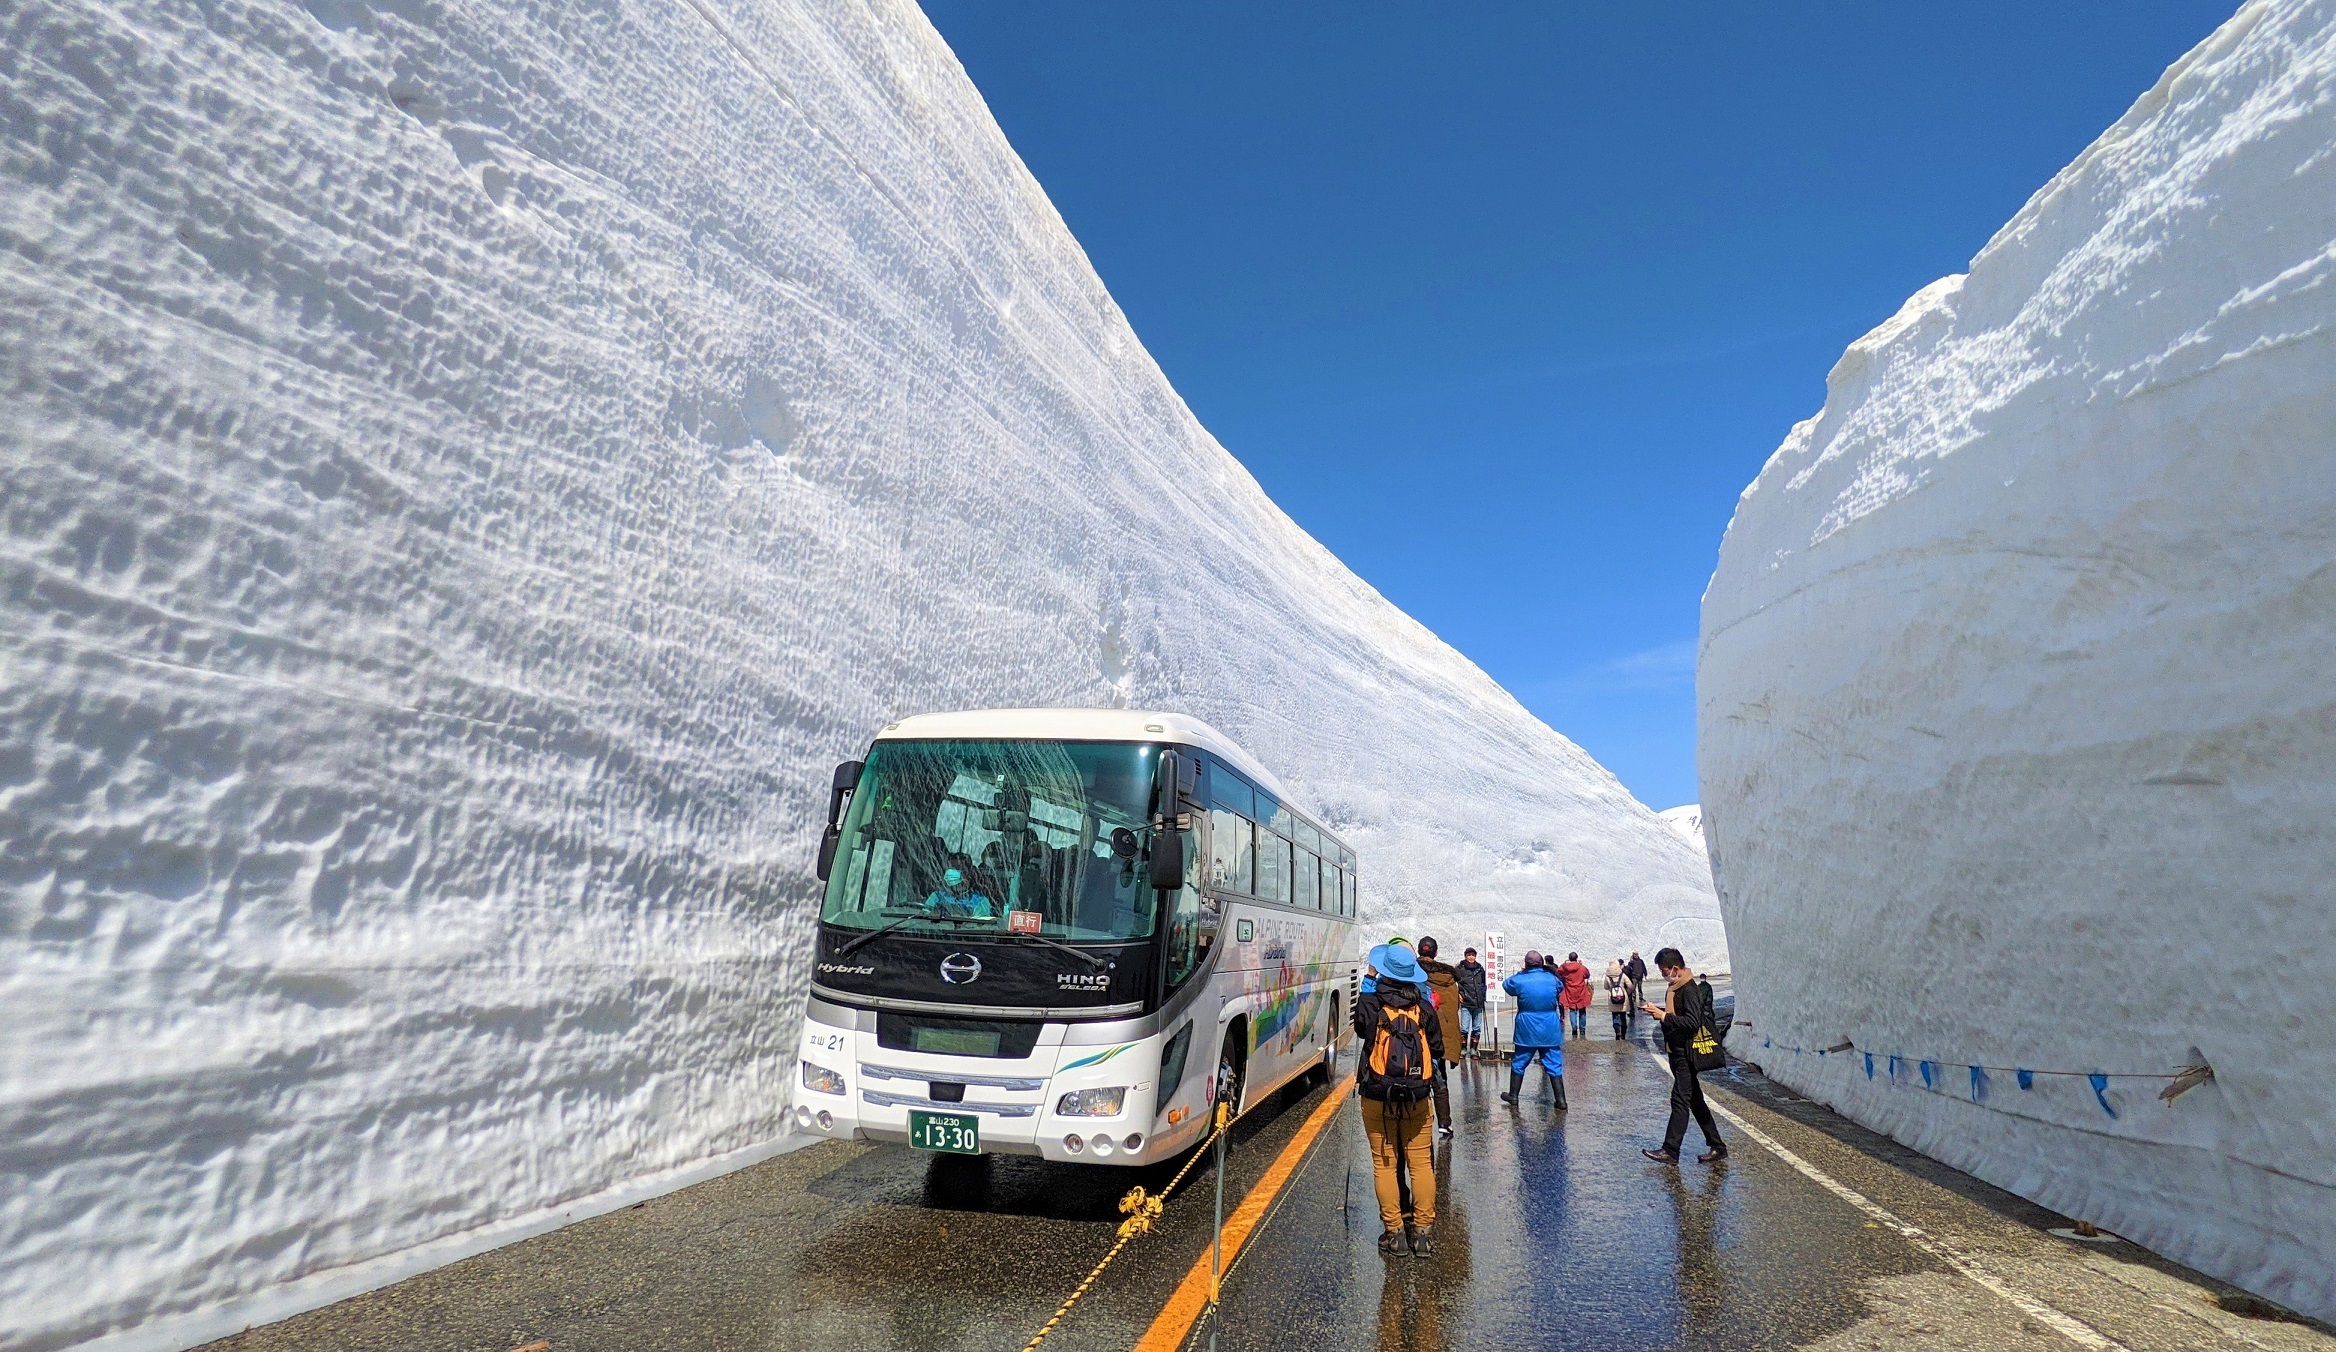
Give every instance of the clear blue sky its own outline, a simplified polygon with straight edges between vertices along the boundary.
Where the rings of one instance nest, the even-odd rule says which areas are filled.
[[[1928,281],[1956,271],[2022,203],[2232,11],[2232,3],[1768,4],[1128,4],[1034,0],[926,0],[925,6],[1153,354],[1199,417],[1301,525],[1659,808],[1695,799],[1692,662],[1700,596],[1736,498],[1792,424],[1816,411],[1838,353]]]

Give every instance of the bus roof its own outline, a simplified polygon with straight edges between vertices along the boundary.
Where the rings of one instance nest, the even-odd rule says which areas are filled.
[[[886,725],[877,735],[877,740],[932,739],[963,740],[1055,740],[1126,742],[1164,741],[1195,746],[1216,754],[1279,800],[1289,801],[1278,779],[1235,743],[1199,719],[1184,714],[1111,709],[1025,708],[932,713],[911,716]]]

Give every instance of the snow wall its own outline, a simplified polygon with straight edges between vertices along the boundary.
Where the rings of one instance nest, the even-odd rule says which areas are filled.
[[[1202,716],[1250,746],[1361,851],[1365,911],[1604,950],[1677,932],[1719,943],[1708,869],[1609,775],[1297,529],[1179,402],[939,37],[909,3],[536,4],[518,0],[32,0],[0,11],[0,450],[7,468],[0,520],[0,840],[0,1343],[178,1346],[761,1157],[783,1134],[827,772],[905,712],[1019,704],[1166,706]]]
[[[2323,1318],[2336,1309],[2336,1033],[2320,977],[2336,959],[2336,252],[2336,4],[2251,4],[2191,54],[2003,228],[1962,275],[1929,286],[1839,361],[1820,415],[1796,427],[1742,499],[1704,602],[1698,684],[1702,800],[1746,1029],[1730,1045],[1794,1088],[1986,1180]],[[2161,1075],[2203,1058],[2216,1079],[2165,1103]]]

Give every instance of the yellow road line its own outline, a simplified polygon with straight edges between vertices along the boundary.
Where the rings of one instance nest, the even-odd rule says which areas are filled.
[[[1352,1076],[1341,1080],[1311,1114],[1224,1223],[1222,1267],[1229,1272],[1234,1259],[1305,1158],[1308,1151],[1353,1087]],[[1204,1250],[1134,1348],[1134,1352],[1176,1352],[1207,1307],[1211,1280],[1211,1255]]]

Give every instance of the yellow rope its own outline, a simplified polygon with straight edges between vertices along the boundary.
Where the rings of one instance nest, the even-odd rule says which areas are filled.
[[[1117,1241],[1023,1348],[1021,1352],[1033,1352],[1054,1331],[1075,1305],[1133,1238],[1150,1232],[1163,1212],[1166,1199],[1185,1178],[1214,1141],[1229,1125],[1229,1115],[1220,1114],[1219,1124],[1195,1148],[1185,1164],[1158,1194],[1150,1194],[1140,1185],[1133,1188],[1119,1201],[1118,1210],[1128,1218],[1119,1224]]]

